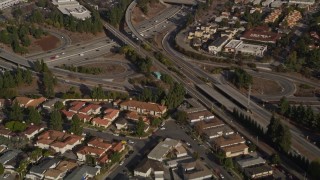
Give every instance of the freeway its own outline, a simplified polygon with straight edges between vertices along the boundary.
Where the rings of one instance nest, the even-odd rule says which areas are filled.
[[[239,102],[246,107],[248,99],[239,92],[233,88],[226,84],[221,83],[220,80],[207,74],[197,67],[194,66],[187,61],[184,60],[185,56],[173,50],[168,42],[172,42],[172,38],[170,41],[170,37],[175,37],[169,35],[169,32],[163,40],[163,46],[166,51],[170,54],[175,57],[174,59],[179,62],[180,65],[184,64],[188,69],[187,71],[194,72],[192,73],[197,74],[200,76],[208,78],[212,82],[216,88],[220,89],[220,93],[222,91],[230,97]],[[291,130],[292,136],[292,141],[293,147],[298,146],[300,147],[295,149],[303,149],[303,155],[310,159],[314,159],[316,157],[320,157],[320,150],[313,144],[306,140],[304,134],[298,129],[287,122],[284,121],[285,124],[288,125]],[[250,102],[250,109],[252,112],[252,116],[265,130],[269,122],[270,118],[272,115],[271,113],[260,106],[253,102]],[[219,97],[215,97],[215,99],[219,99]],[[229,109],[231,112],[234,109]],[[234,107],[238,107],[235,104]]]

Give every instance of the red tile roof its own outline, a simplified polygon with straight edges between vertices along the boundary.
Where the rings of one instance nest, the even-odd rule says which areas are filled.
[[[45,127],[42,126],[34,125],[30,125],[24,132],[24,134],[29,135],[33,134],[35,131],[39,131],[41,129]]]
[[[122,142],[119,142],[115,144],[114,145],[112,148],[113,151],[115,152],[119,152],[123,149],[123,145]]]
[[[101,156],[98,160],[98,162],[102,163],[100,164],[107,163],[109,160],[109,158],[107,154],[105,154]]]
[[[69,112],[70,110],[75,111],[79,111],[85,104],[85,102],[79,101],[74,101],[76,102],[72,102],[70,105],[72,106],[69,108]]]
[[[73,135],[66,133],[58,131],[52,130],[48,130],[39,135],[38,140],[37,142],[50,145],[53,141],[54,142],[52,145],[57,147],[64,146],[63,144],[67,144],[72,145],[78,141],[80,141],[84,138],[81,136]]]
[[[277,40],[281,38],[281,35],[277,33],[272,32],[271,33],[267,27],[257,27],[246,31],[242,36],[240,39],[247,40],[263,42],[268,43],[275,43]]]
[[[98,124],[103,126],[107,126],[110,125],[111,122],[105,119],[98,118],[94,118],[93,120],[92,118],[92,123]]]
[[[91,139],[87,144],[89,145],[103,149],[107,149],[111,148],[112,144],[110,144],[104,141],[103,139],[95,137],[96,138]]]
[[[75,113],[70,111],[62,110],[61,109],[61,113],[68,118],[72,118]]]
[[[104,114],[104,119],[112,119],[116,117],[118,115],[119,111],[120,110],[114,109],[106,109],[104,112],[105,116]]]
[[[79,113],[77,114],[80,119],[81,120],[86,121],[90,121],[92,118],[90,115],[82,114]]]
[[[77,152],[77,153],[86,155],[89,154],[94,154],[99,156],[99,157],[106,151],[104,150],[99,148],[88,146],[83,146],[85,147],[81,147]]]
[[[88,111],[93,110],[94,111],[102,107],[99,105],[94,104],[90,104],[82,108],[79,112],[86,113],[88,113]]]

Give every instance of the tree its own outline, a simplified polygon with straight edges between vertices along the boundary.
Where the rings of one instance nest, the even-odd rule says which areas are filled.
[[[280,114],[285,115],[283,114],[287,113],[290,107],[289,103],[286,98],[287,97],[283,97],[280,99],[279,106],[280,110]]]
[[[4,167],[2,163],[0,163],[0,174],[1,176],[4,172]]]
[[[142,119],[141,117],[140,117],[138,122],[136,126],[136,134],[141,137],[144,133],[145,125],[145,124]]]
[[[42,118],[39,112],[33,107],[29,107],[28,110],[29,110],[27,122],[30,123],[36,124],[37,125],[41,123],[41,120]]]
[[[26,177],[25,176],[25,175],[27,172],[27,168],[30,162],[29,161],[25,159],[25,160],[20,161],[19,168],[18,166],[17,171],[19,174],[20,178]]]
[[[90,155],[86,155],[86,164],[90,166],[96,166],[96,158]]]
[[[57,101],[54,105],[54,109],[56,110],[60,110],[64,108],[64,104],[60,101]]]
[[[224,164],[224,168],[225,167],[228,169],[232,169],[234,167],[233,162],[231,158],[225,158],[223,164]]]
[[[30,159],[34,162],[36,162],[41,156],[42,158],[43,152],[42,154],[42,149],[38,148],[37,148],[31,152]]]
[[[320,178],[320,160],[319,158],[311,162],[309,167],[308,172],[311,178],[315,180],[319,180]]]
[[[116,162],[120,161],[121,155],[119,152],[115,152],[111,155],[110,159],[112,163],[113,161],[113,163]]]
[[[285,125],[280,125],[279,130],[278,128],[279,134],[278,138],[277,142],[276,142],[281,149],[282,150],[285,152],[288,152],[290,150],[291,146],[291,133],[289,128]]]
[[[10,121],[6,123],[5,126],[7,128],[14,132],[23,132],[26,128],[26,124],[18,121]]]
[[[187,113],[184,111],[179,110],[176,115],[176,117],[175,117],[177,122],[183,124],[187,124]]]
[[[277,153],[273,153],[275,154],[272,154],[271,159],[271,163],[275,165],[279,164],[281,161],[281,160],[278,154]]]
[[[83,131],[83,126],[82,128],[80,119],[77,114],[73,116],[72,119],[71,125],[70,132],[74,133],[76,135],[82,135]]]
[[[59,111],[55,110],[51,113],[50,118],[50,124],[49,124],[51,129],[57,130],[59,131],[63,130],[63,128],[62,124],[63,124],[61,115]]]
[[[272,142],[276,142],[278,137],[278,132],[281,122],[280,124],[280,119],[276,118],[273,116],[272,116],[269,124],[267,128],[267,130],[266,135],[270,138]]]
[[[161,121],[161,119],[159,118],[155,118],[151,121],[151,125],[154,127],[156,127],[160,125]]]
[[[22,121],[23,119],[23,109],[22,109],[17,101],[15,101],[11,107],[9,114],[9,119],[11,120]]]
[[[100,101],[98,100],[103,99],[105,98],[105,94],[103,89],[102,86],[102,85],[97,86],[99,87],[94,87],[92,91],[91,92],[91,97],[93,100]]]
[[[26,69],[28,70],[24,71],[24,79],[25,83],[28,83],[26,84],[31,85],[33,80],[32,74],[30,70],[31,69]]]
[[[195,151],[194,151],[192,155],[193,158],[197,160],[198,158],[199,160],[199,153]]]

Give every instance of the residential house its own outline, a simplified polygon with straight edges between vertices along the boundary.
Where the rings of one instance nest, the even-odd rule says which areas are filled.
[[[205,120],[209,120],[214,118],[214,116],[210,111],[206,110],[202,111],[200,111],[189,113],[187,114],[187,118],[188,122],[192,125],[197,122]]]
[[[183,179],[188,180],[205,179],[211,179],[212,177],[212,171],[206,167],[203,163],[198,160],[189,162],[183,163],[181,163],[181,167],[183,176]]]
[[[83,165],[80,167],[78,167],[67,176],[66,175],[65,180],[73,180],[88,179],[93,178],[100,173],[100,168],[88,166],[87,165]]]
[[[108,108],[110,109],[106,109],[104,112],[103,120],[104,119],[105,119],[112,122],[119,116],[119,110],[115,109]]]
[[[201,135],[206,138],[209,139],[211,139],[223,136],[223,135],[226,136],[234,134],[234,132],[229,126],[225,125],[224,125],[222,126],[221,126],[213,128],[206,129],[201,131],[202,133]]]
[[[96,138],[91,139],[87,144],[89,146],[90,146],[102,149],[106,151],[108,151],[110,148],[111,150],[112,144],[108,143],[102,139],[100,138],[94,137]]]
[[[251,179],[256,179],[265,177],[270,176],[272,176],[273,172],[273,170],[269,165],[265,164],[257,166],[256,166],[244,168],[244,172],[247,177]]]
[[[119,130],[123,129],[127,129],[128,127],[128,123],[126,119],[122,118],[121,118],[119,119],[115,122],[115,124],[117,129]]]
[[[87,155],[88,155],[92,156],[96,158],[100,158],[106,151],[106,150],[95,147],[89,146],[84,146],[80,148],[76,153],[79,161],[86,161],[86,159]]]
[[[64,104],[65,104],[65,100],[59,98],[55,98],[53,99],[49,99],[45,102],[42,104],[42,106],[43,108],[49,110],[47,111],[52,111],[54,109],[54,105],[58,102],[60,101],[61,102]]]
[[[48,149],[50,148],[57,152],[62,153],[66,152],[67,150],[71,150],[77,145],[81,144],[81,142],[85,139],[81,136],[79,136],[70,134],[63,132],[52,130],[48,130],[39,135],[38,139],[36,142],[35,146],[39,147],[43,149]]]
[[[276,9],[268,15],[265,19],[264,22],[267,23],[273,23],[278,19],[282,12],[282,10],[280,9]]]
[[[150,115],[159,117],[165,114],[167,110],[167,108],[166,106],[154,103],[137,101],[135,100],[129,100],[122,102],[120,105],[121,110],[127,110],[136,112],[140,114]]]
[[[63,179],[66,174],[76,168],[79,165],[76,162],[64,160],[62,161],[60,161],[58,165],[54,168],[48,169],[44,174],[45,179],[57,180],[62,179]]]
[[[24,107],[32,107],[37,108],[38,107],[47,100],[47,99],[43,97],[39,97],[41,98],[34,99]]]
[[[36,136],[34,135],[36,135],[43,131],[44,130],[44,126],[40,125],[31,125],[22,133],[30,140]]]
[[[85,122],[83,123],[90,122],[92,118],[92,116],[86,114],[82,114],[81,113],[77,114],[77,115],[81,121]]]
[[[138,120],[142,119],[142,121],[149,125],[150,123],[150,121],[146,116],[140,115],[136,112],[130,111],[127,113],[126,114],[126,118],[135,122],[140,121]]]
[[[289,27],[289,28],[293,28],[302,17],[302,13],[301,15],[300,11],[295,10],[291,12],[284,18],[284,19],[281,24],[282,25]]]
[[[38,165],[36,165],[32,166],[28,174],[26,174],[26,178],[28,179],[35,180],[43,179],[44,177],[44,173],[49,169],[55,168],[61,160],[54,158],[52,159],[46,159],[43,161]]]
[[[181,145],[179,146],[178,146],[174,148],[174,152],[177,158],[179,158],[184,157],[188,155],[187,150]]]
[[[267,163],[266,162],[266,160],[259,156],[257,157],[249,156],[251,157],[242,158],[236,161],[239,168],[242,170],[245,168],[259,165]]]
[[[248,154],[248,147],[245,143],[245,139],[244,139],[238,134],[234,134],[227,136],[223,136],[215,138],[212,140],[214,146],[217,150],[219,149],[223,152],[224,152],[226,157],[234,157],[236,156]]]
[[[111,124],[111,122],[105,119],[102,119],[98,117],[97,118],[93,118],[91,121],[91,122],[94,126],[108,128]]]
[[[90,104],[86,106],[79,110],[79,114],[89,115],[93,114],[95,114],[93,115],[100,114],[101,106],[96,104]]]
[[[116,142],[118,143],[114,143],[111,149],[113,152],[119,152],[119,153],[123,151],[124,149],[125,151],[125,145],[121,142]]]
[[[164,170],[163,166],[160,162],[153,160],[151,160],[146,158],[142,160],[134,170],[134,176],[139,177],[140,177],[146,178],[151,177],[152,172],[156,180],[157,178],[162,179],[163,179]]]
[[[148,155],[148,158],[151,159],[162,162],[165,159],[167,154],[175,148],[181,145],[181,143],[177,140],[172,139],[168,138],[165,139],[165,140],[159,143],[158,144]]]
[[[69,112],[70,111],[74,113],[78,113],[81,108],[82,110],[83,106],[87,103],[85,102],[79,101],[75,101],[71,103],[70,104]]]
[[[10,139],[12,137],[13,133],[14,132],[12,132],[8,129],[6,128],[2,125],[0,125],[0,136]]]
[[[311,5],[315,4],[315,0],[289,0],[289,4],[293,4],[304,5],[312,6]]]
[[[28,107],[28,103],[29,105],[34,99],[26,97],[16,97],[13,101],[13,103],[17,102],[21,107]]]
[[[71,111],[61,110],[62,115],[69,120],[73,119],[72,118],[75,114],[75,112]]]
[[[226,125],[220,120],[216,118],[213,119],[205,121],[201,121],[197,122],[194,124],[196,131],[200,134],[204,133],[203,132],[203,130],[219,127]]]
[[[18,158],[21,153],[22,155],[22,151],[18,149],[11,149],[13,150],[9,150],[5,152],[5,153],[0,156],[0,162],[4,167],[6,169],[12,169],[12,170],[16,168],[21,160],[22,159]]]

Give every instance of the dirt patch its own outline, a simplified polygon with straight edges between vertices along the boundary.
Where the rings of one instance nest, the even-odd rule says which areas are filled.
[[[299,84],[295,87],[297,87],[297,90],[295,94],[294,95],[294,96],[301,97],[314,97],[316,95],[320,94],[320,88],[316,88],[312,86],[305,84]]]
[[[34,41],[34,45],[35,44],[41,47],[42,51],[47,51],[57,48],[60,44],[61,43],[59,39],[56,37],[52,35],[47,35],[49,36],[46,36],[39,40]]]
[[[252,90],[252,94],[257,94],[261,95],[262,94],[267,95],[271,95],[278,94],[282,89],[280,85],[276,82],[271,80],[263,79],[264,78],[253,77],[253,83]]]
[[[33,80],[32,84],[28,85],[27,84],[21,85],[17,88],[17,91],[19,95],[38,94],[40,94],[40,92],[38,88],[38,77],[34,77]]]
[[[148,6],[148,12],[149,13],[145,14],[139,9],[141,8],[135,7],[133,10],[132,17],[132,21],[133,25],[136,25],[145,20],[150,19],[155,16],[166,8],[167,7],[163,4],[159,3],[153,3],[149,5]]]
[[[127,69],[123,66],[119,64],[107,63],[95,63],[93,64],[89,64],[84,66],[89,68],[92,67],[97,67],[102,69],[103,71],[104,72],[100,75],[99,76],[115,74],[119,74],[125,72],[126,70]]]

